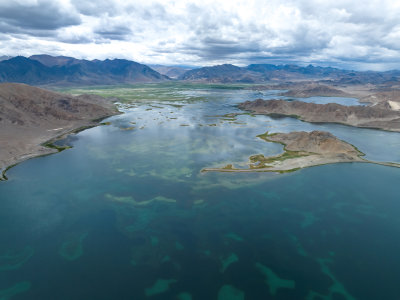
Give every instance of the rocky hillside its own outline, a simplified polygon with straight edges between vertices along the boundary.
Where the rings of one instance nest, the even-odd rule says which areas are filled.
[[[240,108],[260,114],[289,116],[293,116],[305,121],[322,123],[326,122],[335,123],[339,123],[359,127],[375,128],[392,131],[400,131],[400,111],[376,106],[345,106],[335,103],[321,104],[307,103],[299,101],[271,100],[265,100],[259,99],[254,101],[248,101],[239,105]]]
[[[322,80],[327,83],[344,84],[368,84],[366,83],[379,84],[389,82],[398,82],[400,78],[400,71],[374,72],[370,71],[366,72],[360,72],[340,69],[329,67],[318,67],[310,65],[305,67],[296,65],[252,64],[246,67],[240,67],[225,64],[209,67],[200,68],[189,71],[178,78],[184,80],[228,83],[232,82],[247,83],[279,82],[305,80]]]
[[[319,131],[305,132],[304,131],[300,132],[279,133],[268,135],[268,140],[285,144],[285,149],[291,151],[300,151],[319,154],[344,154],[357,156],[360,155],[360,152],[356,150],[353,146],[345,142],[340,140],[329,132]]]
[[[342,97],[349,96],[348,94],[341,90],[326,85],[315,83],[310,83],[308,84],[300,84],[293,88],[292,88],[287,92],[283,94],[284,96],[297,97],[302,97],[300,98],[317,96],[330,97]]]
[[[232,83],[236,82],[241,83],[250,83],[263,82],[269,79],[262,74],[247,70],[247,69],[228,64],[206,67],[195,69],[188,71],[178,78],[182,80],[199,81],[221,83]]]
[[[61,94],[22,84],[16,84],[4,83],[0,85],[0,122],[3,127],[8,125],[27,126],[31,126],[38,127],[42,126],[47,127],[47,124],[53,123],[57,124],[66,121],[85,120],[89,120],[102,117],[109,115],[112,104],[101,97],[92,95],[84,95],[75,97],[67,95]]]
[[[91,126],[97,124],[93,120],[107,117],[118,113],[111,101],[98,96],[86,95],[74,97],[69,95],[61,94],[22,84],[2,83],[0,89],[0,170],[8,166],[30,157],[53,152],[55,150],[43,147],[42,148],[41,144],[58,136],[69,132],[77,128],[84,126]]]
[[[361,101],[364,102],[370,103],[374,105],[379,107],[383,107],[394,110],[400,111],[400,90],[390,90],[392,91],[379,92],[362,98]]]

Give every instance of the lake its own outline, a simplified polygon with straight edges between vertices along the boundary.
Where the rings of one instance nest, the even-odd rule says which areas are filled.
[[[370,160],[400,162],[400,134],[333,124],[312,124],[289,118],[274,118],[244,114],[234,117],[226,114],[243,113],[235,105],[246,100],[281,98],[278,91],[255,91],[241,85],[151,84],[66,90],[75,94],[85,92],[117,97],[123,114],[106,119],[111,124],[88,129],[57,143],[74,146],[57,154],[29,160],[10,169],[7,173],[9,180],[0,183],[0,299],[215,299],[220,300],[265,299],[398,299],[400,294],[400,199],[399,195],[400,169],[364,163],[348,163],[318,166],[286,174],[264,173],[201,173],[204,167],[220,167],[230,163],[243,168],[247,166],[249,156],[254,154],[275,155],[282,152],[282,145],[263,141],[255,136],[267,132],[279,132],[325,130],[358,147]],[[317,103],[335,102],[351,105],[358,104],[356,99],[314,97],[306,100]]]

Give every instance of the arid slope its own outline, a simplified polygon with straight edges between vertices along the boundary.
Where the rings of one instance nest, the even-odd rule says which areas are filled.
[[[298,84],[293,87],[292,86],[288,92],[283,93],[284,96],[297,97],[311,97],[315,96],[332,97],[345,97],[350,95],[341,90],[330,86],[316,83],[309,83],[307,84]]]
[[[374,106],[344,106],[336,103],[320,104],[309,103],[298,101],[272,100],[263,100],[259,99],[254,101],[247,101],[239,105],[240,109],[251,111],[257,114],[289,116],[294,116],[302,120],[310,122],[326,123],[339,123],[357,127],[376,128],[391,131],[400,131],[400,111],[385,107],[384,103]]]
[[[34,156],[55,152],[56,150],[40,146],[45,142],[84,126],[91,126],[97,124],[94,120],[113,115],[118,113],[111,101],[98,96],[84,95],[75,97],[57,93],[26,85],[24,84],[4,83],[0,85],[0,172],[9,166]]]

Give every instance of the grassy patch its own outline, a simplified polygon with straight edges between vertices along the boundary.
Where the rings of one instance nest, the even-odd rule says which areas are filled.
[[[261,154],[254,155],[249,158],[251,163],[250,165],[250,169],[255,169],[271,167],[266,164],[270,164],[275,162],[282,161],[289,159],[297,158],[307,156],[311,154],[309,154],[304,152],[292,151],[284,150],[286,151],[282,154],[277,156],[267,157]]]
[[[16,164],[12,164],[14,165],[11,165],[5,168],[2,172],[0,177],[0,181],[4,181],[8,180],[8,177],[5,175],[8,170],[15,166],[16,166]]]
[[[277,171],[277,172],[281,174],[290,173],[300,170],[302,168],[294,168],[289,170]]]
[[[228,170],[233,170],[234,169],[232,164],[229,164],[225,166],[221,169]]]
[[[270,164],[275,162],[307,156],[309,156],[311,153],[300,151],[292,151],[286,149],[286,144],[282,142],[272,140],[269,138],[276,135],[279,133],[271,133],[267,132],[259,135],[257,137],[262,139],[268,142],[272,142],[282,144],[284,147],[284,153],[277,156],[268,157],[264,157],[264,155],[260,154],[254,155],[250,157],[250,162],[252,163],[250,166],[251,169],[256,169],[270,167],[265,164]]]
[[[187,95],[185,91],[192,90],[215,89],[242,90],[249,86],[245,84],[213,84],[201,83],[179,82],[165,82],[163,83],[133,84],[114,85],[106,86],[95,86],[57,89],[58,92],[68,93],[74,95],[89,94],[93,94],[109,98],[118,99],[119,102],[126,103],[131,103],[135,102],[140,103],[151,101],[164,102],[169,102],[166,104],[174,106],[173,102],[177,101],[186,103],[192,103],[198,101],[203,101],[208,100],[204,97],[199,95]],[[181,102],[175,107],[181,107]]]
[[[42,146],[53,149],[57,150],[59,152],[64,151],[64,150],[72,148],[71,146],[59,146],[52,143],[54,142],[47,142],[43,144],[42,145]]]
[[[184,105],[176,104],[167,104],[167,103],[164,105],[168,105],[176,108],[180,108],[184,107]]]
[[[130,127],[119,127],[120,130],[126,131],[130,131],[135,129],[136,128],[132,126]]]
[[[257,137],[267,141],[270,142],[275,142],[270,140],[267,138],[270,137],[277,135],[279,133],[269,133],[267,130],[267,132],[263,134],[257,135]]]
[[[243,115],[247,115],[251,117],[255,117],[257,116],[253,113],[248,112],[240,114]]]
[[[272,118],[279,119],[288,117],[297,119],[301,119],[301,116],[293,114],[288,115],[286,114],[272,113],[271,113],[267,114],[267,115]]]

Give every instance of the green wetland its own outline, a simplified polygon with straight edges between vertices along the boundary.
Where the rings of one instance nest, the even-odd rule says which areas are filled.
[[[243,85],[151,84],[144,85],[74,89],[63,90],[74,94],[93,93],[118,99],[118,105],[123,114],[103,120],[104,125],[85,130],[55,143],[57,147],[73,147],[54,155],[32,159],[7,170],[8,181],[0,182],[0,299],[130,299],[225,300],[262,299],[353,300],[400,299],[400,199],[399,195],[400,169],[365,163],[347,163],[318,166],[285,174],[265,173],[202,173],[204,167],[221,167],[231,164],[238,168],[246,168],[252,155],[261,154],[265,157],[282,153],[283,146],[256,138],[259,134],[278,132],[325,130],[354,145],[370,160],[400,162],[400,134],[331,124],[311,124],[291,118],[274,118],[246,113],[237,109],[236,104],[247,100],[281,98],[278,91],[254,91]],[[350,105],[358,104],[357,99],[313,97],[305,100],[320,103],[332,101]]]

